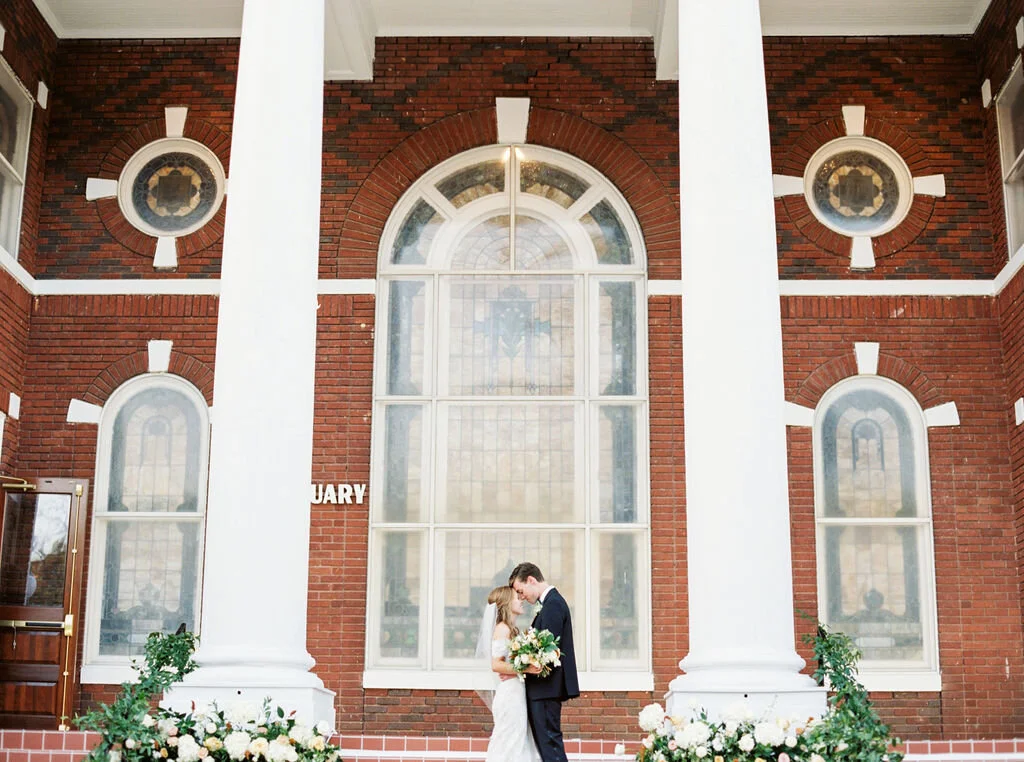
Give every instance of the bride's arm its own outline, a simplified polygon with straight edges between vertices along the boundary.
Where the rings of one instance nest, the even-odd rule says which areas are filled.
[[[508,663],[504,657],[493,657],[491,663],[492,671],[503,676],[514,676],[517,674],[513,667]],[[511,633],[509,627],[503,622],[495,626],[493,642],[500,642],[508,639]]]

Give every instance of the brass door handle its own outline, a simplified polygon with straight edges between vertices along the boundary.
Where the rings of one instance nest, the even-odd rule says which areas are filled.
[[[0,627],[7,627],[17,629],[29,629],[62,630],[63,634],[70,637],[73,633],[73,615],[68,614],[63,621],[41,620],[0,620]]]

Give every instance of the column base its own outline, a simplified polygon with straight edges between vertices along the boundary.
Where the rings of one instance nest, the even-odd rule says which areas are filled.
[[[769,717],[798,718],[803,719],[823,716],[827,710],[827,689],[816,685],[808,676],[801,675],[807,682],[787,680],[784,687],[761,684],[746,689],[735,687],[735,682],[731,680],[720,689],[707,686],[708,675],[703,675],[699,685],[688,679],[690,675],[682,675],[671,681],[666,698],[666,710],[670,715],[689,716],[693,711],[693,706],[703,707],[712,720],[721,720],[729,709],[741,702],[748,706],[754,718]]]
[[[324,688],[322,681],[314,673],[278,668],[232,666],[200,668],[186,677],[184,681],[165,693],[161,703],[162,707],[185,713],[190,712],[197,706],[215,703],[221,710],[241,703],[261,705],[268,697],[272,707],[280,706],[288,713],[294,711],[303,723],[311,726],[324,720],[332,729],[335,725],[334,692]]]

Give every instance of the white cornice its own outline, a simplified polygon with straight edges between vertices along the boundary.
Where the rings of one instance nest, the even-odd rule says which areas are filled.
[[[977,29],[984,17],[991,3],[991,0],[977,0],[977,2],[973,12],[969,23],[970,29],[969,34],[973,34]]]
[[[67,35],[64,27],[50,6],[47,0],[34,0],[34,4],[46,21],[55,35],[59,38],[65,38]]]
[[[112,28],[89,28],[69,30],[58,36],[63,39],[123,39],[127,40],[146,39],[195,39],[240,38],[240,27],[209,28],[201,27],[132,27],[128,28],[114,27]]]

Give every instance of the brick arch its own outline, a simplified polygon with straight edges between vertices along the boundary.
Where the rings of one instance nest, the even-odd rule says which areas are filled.
[[[527,143],[564,151],[587,163],[606,176],[623,195],[637,217],[645,243],[650,278],[679,278],[679,207],[659,177],[637,152],[616,136],[587,120],[561,111],[531,107],[527,135]],[[461,113],[436,122],[405,139],[374,167],[356,194],[342,227],[339,245],[339,278],[343,261],[346,273],[355,269],[375,273],[380,238],[388,218],[401,196],[421,175],[441,162],[469,149],[497,143],[496,118],[494,107]]]
[[[115,390],[131,379],[148,373],[148,351],[138,351],[124,357],[108,366],[93,379],[83,397],[84,401],[101,406],[105,404]],[[172,349],[168,372],[192,383],[201,393],[209,405],[212,401],[214,373],[210,367],[190,355]]]
[[[816,408],[824,394],[839,382],[858,375],[855,353],[851,347],[850,351],[827,361],[807,376],[794,393],[794,401],[808,407]],[[919,368],[893,355],[879,352],[878,375],[898,383],[911,393],[924,410],[938,404],[943,400],[937,387]]]

